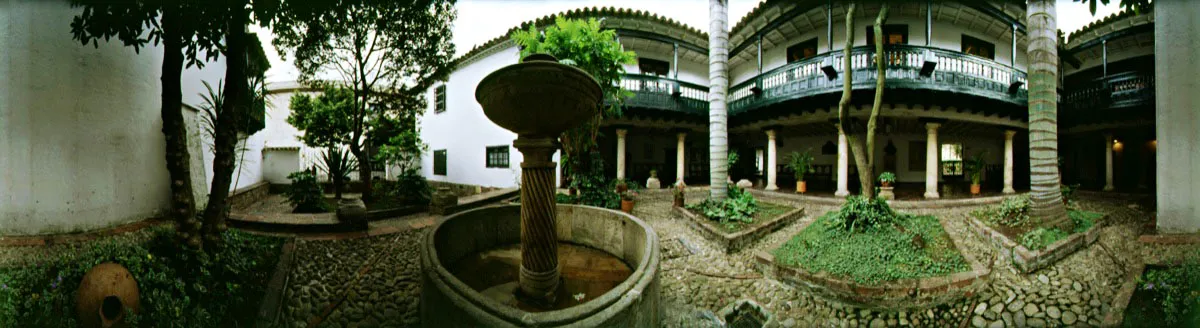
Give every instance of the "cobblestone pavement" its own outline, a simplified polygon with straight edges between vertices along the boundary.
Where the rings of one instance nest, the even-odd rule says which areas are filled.
[[[799,221],[771,234],[748,248],[732,254],[724,254],[670,211],[671,195],[670,191],[650,191],[641,194],[633,213],[653,226],[662,243],[681,238],[697,250],[696,254],[663,260],[660,275],[666,327],[716,327],[715,312],[741,297],[754,300],[776,316],[781,327],[890,327],[894,326],[981,327],[1099,326],[1127,270],[1139,261],[1143,246],[1136,240],[1151,219],[1148,213],[1131,207],[1132,203],[1108,200],[1080,200],[1080,208],[1108,213],[1099,242],[1079,251],[1051,267],[1023,275],[1001,257],[994,264],[992,284],[976,297],[936,308],[895,311],[876,311],[860,309],[806,294],[774,280],[762,278],[719,278],[693,273],[690,268],[737,277],[759,276],[752,264],[754,251],[767,249],[799,232]],[[397,234],[346,240],[322,241],[297,241],[297,264],[287,289],[284,314],[286,327],[302,327],[337,297],[352,276],[374,253],[386,252],[357,285],[348,289],[353,291],[349,299],[334,311],[320,327],[408,327],[419,323],[419,240],[428,228],[417,225]],[[907,211],[944,217],[948,232],[959,236],[962,245],[980,259],[992,259],[996,251],[968,228],[964,220],[973,208]],[[806,220],[811,220],[834,207],[794,203],[788,205],[806,207]],[[689,203],[699,201],[708,191],[704,189],[689,188]]]

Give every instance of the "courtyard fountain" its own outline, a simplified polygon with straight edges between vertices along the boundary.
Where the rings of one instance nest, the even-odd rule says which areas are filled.
[[[597,114],[602,94],[599,84],[587,72],[559,63],[550,55],[529,55],[522,62],[499,69],[481,80],[475,94],[489,120],[519,135],[513,145],[523,154],[520,205],[492,206],[452,215],[433,227],[422,244],[421,322],[428,327],[610,326],[631,327],[659,326],[659,248],[656,233],[644,222],[631,215],[599,207],[555,204],[555,163],[551,157],[559,147],[557,136]]]

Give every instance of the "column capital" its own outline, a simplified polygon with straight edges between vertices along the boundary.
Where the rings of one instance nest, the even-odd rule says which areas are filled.
[[[1018,131],[1012,130],[1005,130],[1004,133],[1005,138],[1010,140],[1014,137],[1017,132]]]
[[[927,131],[934,134],[941,125],[941,123],[932,122],[928,122],[924,125],[926,125]]]
[[[678,132],[677,134],[677,138],[681,141],[685,140],[686,136],[687,136],[687,132]]]
[[[769,129],[764,131],[769,138],[771,139],[775,139],[776,137],[776,130],[772,129]]]
[[[615,131],[617,136],[623,138],[627,135],[628,131],[628,129],[624,128],[617,128]]]

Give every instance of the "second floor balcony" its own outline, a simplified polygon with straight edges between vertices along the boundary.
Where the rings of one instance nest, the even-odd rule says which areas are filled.
[[[623,89],[632,93],[632,97],[628,98],[625,103],[626,108],[642,108],[706,116],[709,110],[708,87],[655,75],[624,74],[620,82]]]
[[[885,75],[887,80],[885,86],[889,89],[916,89],[969,94],[1023,106],[1027,103],[1026,73],[1009,66],[987,59],[949,50],[923,46],[893,45],[886,48],[887,65]],[[782,66],[730,87],[730,114],[735,115],[785,101],[824,94],[841,92],[845,75],[843,71],[843,51],[833,51]],[[876,71],[874,47],[860,46],[851,49],[852,90],[874,89],[876,85]]]
[[[1062,100],[1065,104],[1064,109],[1075,111],[1082,111],[1129,108],[1143,106],[1152,106],[1154,102],[1154,79],[1153,72],[1129,71],[1098,78],[1078,85],[1068,85]]]

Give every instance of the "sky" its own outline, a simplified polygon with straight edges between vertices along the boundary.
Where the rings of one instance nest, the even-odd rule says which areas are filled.
[[[476,46],[501,35],[509,29],[527,21],[533,20],[547,15],[584,7],[598,7],[605,6],[643,10],[667,17],[703,31],[708,30],[708,0],[457,0],[457,17],[452,29],[457,55],[461,55]],[[1065,0],[1057,0],[1058,28],[1068,34],[1081,28],[1089,23],[1120,11],[1116,0],[1107,5],[1100,5],[1095,16],[1091,15],[1086,4]],[[253,25],[250,30],[259,34],[273,67],[267,72],[267,81],[272,82],[294,81],[298,74],[293,64],[281,58],[270,42],[270,31]],[[760,0],[729,0],[729,23],[730,27],[751,11]]]

